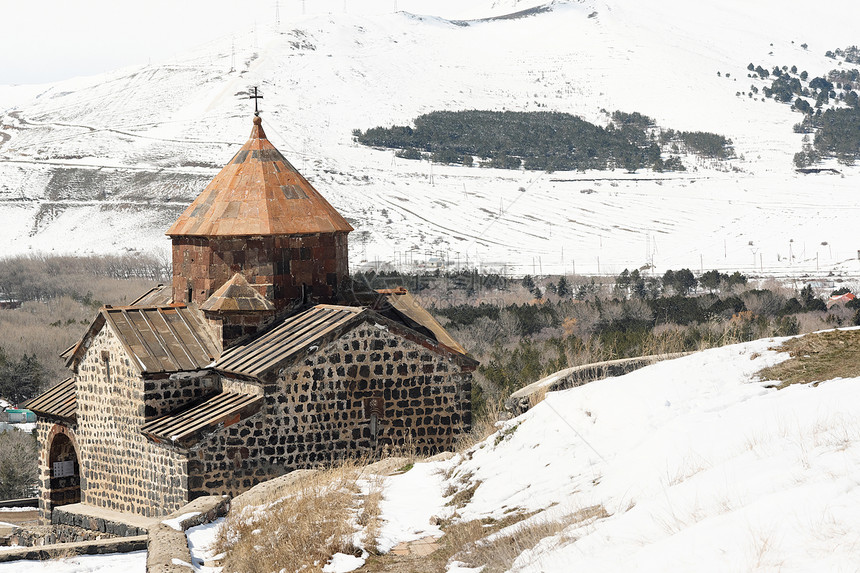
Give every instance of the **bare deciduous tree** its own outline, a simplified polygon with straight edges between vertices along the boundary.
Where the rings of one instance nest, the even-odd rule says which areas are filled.
[[[36,442],[33,435],[17,430],[8,430],[0,434],[0,499],[15,499],[33,496],[37,485],[38,473],[38,452]]]

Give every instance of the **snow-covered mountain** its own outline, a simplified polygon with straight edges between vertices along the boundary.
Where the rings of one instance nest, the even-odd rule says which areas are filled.
[[[772,274],[811,272],[860,272],[855,232],[857,167],[837,166],[841,174],[802,175],[795,172],[791,157],[803,144],[791,127],[801,116],[770,100],[735,95],[765,82],[748,78],[746,64],[793,65],[819,75],[836,66],[823,52],[855,43],[860,6],[849,4],[833,10],[810,10],[799,2],[724,0],[556,1],[545,5],[526,1],[369,1],[324,13],[282,14],[281,22],[223,37],[170,61],[47,85],[0,87],[0,238],[5,254],[39,251],[70,252],[167,251],[166,228],[244,141],[250,131],[249,85],[261,87],[264,126],[271,140],[352,223],[351,261],[415,262],[431,257],[513,273],[615,273],[653,261],[658,272],[677,267],[754,270]],[[612,110],[644,113],[668,129],[713,131],[733,139],[737,159],[721,163],[687,158],[686,173],[536,172],[439,165],[394,158],[393,152],[365,148],[354,143],[351,130],[405,123],[428,111],[466,109],[567,111],[604,126]]]

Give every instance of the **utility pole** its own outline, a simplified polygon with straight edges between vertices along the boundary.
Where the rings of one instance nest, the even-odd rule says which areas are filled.
[[[646,231],[646,264],[650,264],[651,252],[651,245],[650,247],[651,240],[650,231]]]
[[[231,39],[231,65],[230,72],[234,72],[235,70],[235,41],[234,37],[232,38]]]

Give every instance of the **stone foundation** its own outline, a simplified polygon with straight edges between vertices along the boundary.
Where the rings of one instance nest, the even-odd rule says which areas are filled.
[[[70,525],[57,524],[55,525],[46,525],[18,528],[14,530],[9,538],[9,544],[24,547],[30,547],[64,543],[68,543],[115,538],[120,536],[105,532],[91,530]]]

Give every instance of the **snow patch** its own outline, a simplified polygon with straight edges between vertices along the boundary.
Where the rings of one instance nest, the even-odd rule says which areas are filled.
[[[186,520],[195,516],[200,515],[201,512],[188,512],[190,513],[183,514],[175,518],[164,520],[161,522],[166,525],[167,525],[177,531],[182,531],[181,523]]]

